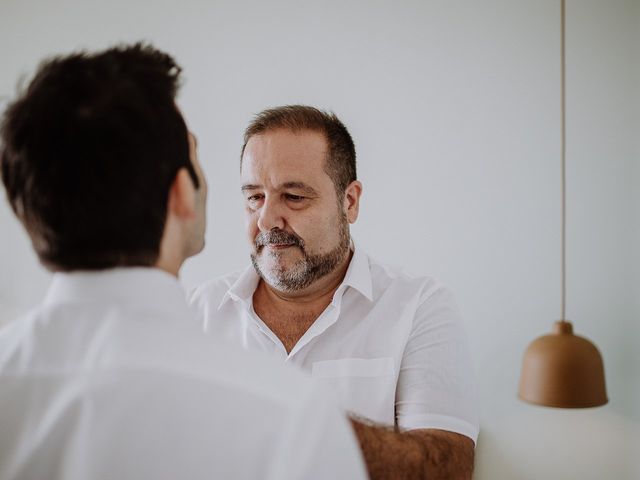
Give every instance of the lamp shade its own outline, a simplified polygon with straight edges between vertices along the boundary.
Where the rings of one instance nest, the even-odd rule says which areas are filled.
[[[551,334],[540,337],[531,343],[525,353],[522,366],[519,390],[519,396],[522,400],[538,405],[563,408],[584,408],[605,405],[608,401],[606,393],[603,362],[599,350],[586,338],[574,335],[571,323],[566,321],[557,321]]]

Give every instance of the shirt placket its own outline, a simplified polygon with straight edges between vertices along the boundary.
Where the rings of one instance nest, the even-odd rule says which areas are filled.
[[[284,362],[289,363],[297,364],[296,360],[299,355],[312,340],[321,335],[329,328],[338,321],[340,313],[340,307],[342,295],[342,290],[334,297],[334,301],[327,306],[327,307],[318,318],[305,333],[296,344]]]
[[[274,353],[278,355],[285,362],[287,358],[287,353],[283,343],[277,336],[258,316],[253,307],[252,302],[245,303],[245,309],[246,313],[254,327],[262,335],[270,340],[274,348]]]

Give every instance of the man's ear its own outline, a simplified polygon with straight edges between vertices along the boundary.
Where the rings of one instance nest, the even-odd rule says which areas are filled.
[[[168,208],[168,213],[183,218],[192,218],[196,216],[196,193],[193,181],[189,173],[186,168],[181,168],[177,173],[172,183],[169,191]]]
[[[359,212],[359,202],[362,191],[362,183],[356,180],[348,185],[345,191],[343,204],[345,213],[348,221],[352,224],[356,222]]]

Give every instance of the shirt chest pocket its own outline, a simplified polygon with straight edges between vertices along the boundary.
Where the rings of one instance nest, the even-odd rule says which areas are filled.
[[[389,357],[381,358],[348,358],[314,362],[312,366],[312,376],[336,393],[343,408],[350,412],[378,423],[393,425],[395,417],[395,393],[397,376],[394,359]]]

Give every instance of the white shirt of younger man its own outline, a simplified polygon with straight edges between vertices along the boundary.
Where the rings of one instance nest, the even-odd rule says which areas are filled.
[[[318,385],[293,369],[285,368],[270,359],[226,346],[203,336],[186,305],[182,288],[174,277],[155,269],[132,268],[93,273],[56,274],[44,303],[24,317],[0,329],[0,480],[62,479],[66,480],[187,479],[355,479],[367,478],[354,434],[343,414]]]

